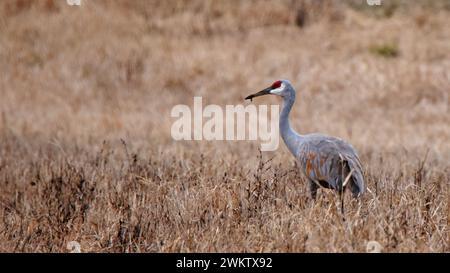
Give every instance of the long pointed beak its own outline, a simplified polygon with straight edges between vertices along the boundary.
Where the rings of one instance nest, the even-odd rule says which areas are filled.
[[[253,101],[251,100],[255,97],[266,95],[271,93],[270,92],[272,89],[269,87],[270,88],[267,88],[254,94],[252,94],[246,97],[245,100],[251,99],[249,100]]]

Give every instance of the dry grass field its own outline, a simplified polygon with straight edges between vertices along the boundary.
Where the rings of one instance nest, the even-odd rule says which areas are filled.
[[[67,242],[78,241],[84,252],[364,252],[368,241],[379,241],[383,252],[449,252],[450,175],[450,1],[420,1],[382,0],[381,7],[369,6],[364,1],[222,0],[163,1],[145,0],[83,0],[80,7],[68,6],[64,0],[6,0],[0,2],[0,252],[68,252]],[[278,151],[259,153],[259,141],[174,141],[169,133],[174,119],[169,115],[173,106],[179,104],[192,105],[194,96],[203,96],[203,104],[249,104],[242,99],[247,95],[260,90],[279,78],[289,79],[297,89],[297,101],[291,114],[291,125],[301,133],[321,132],[348,140],[359,151],[369,189],[358,204],[347,195],[346,221],[341,218],[335,193],[320,189],[316,203],[309,199],[307,183],[298,171],[293,157],[281,142]],[[279,104],[277,97],[269,96],[253,101],[257,104]]]

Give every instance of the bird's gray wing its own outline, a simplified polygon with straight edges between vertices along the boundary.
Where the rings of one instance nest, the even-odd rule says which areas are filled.
[[[322,136],[311,137],[302,144],[299,150],[298,158],[304,174],[311,180],[323,185],[325,182],[332,189],[340,190],[348,175],[350,174],[348,182],[354,195],[358,195],[364,192],[364,183],[361,164],[355,150],[348,144],[340,139]]]

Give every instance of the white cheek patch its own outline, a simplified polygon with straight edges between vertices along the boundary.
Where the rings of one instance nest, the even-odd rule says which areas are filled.
[[[270,91],[271,94],[280,95],[284,89],[285,88],[285,84],[283,84],[285,83],[281,84],[281,86],[277,88]]]

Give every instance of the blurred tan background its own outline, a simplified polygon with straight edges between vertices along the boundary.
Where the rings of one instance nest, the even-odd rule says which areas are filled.
[[[247,94],[259,90],[279,78],[288,78],[295,86],[300,95],[292,115],[293,125],[301,132],[322,132],[347,138],[358,147],[379,149],[396,152],[403,148],[412,150],[426,147],[448,158],[450,149],[449,81],[450,77],[449,1],[383,1],[381,7],[369,6],[363,1],[246,1],[83,1],[80,7],[69,6],[63,1],[8,0],[1,3],[0,70],[2,127],[21,135],[60,139],[78,143],[95,143],[104,138],[128,137],[140,140],[172,145],[170,134],[170,111],[173,105],[181,103],[192,105],[194,94],[203,96],[204,104],[239,104]],[[261,103],[279,103],[275,98],[266,98]]]

